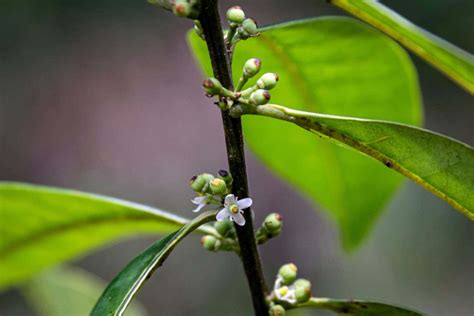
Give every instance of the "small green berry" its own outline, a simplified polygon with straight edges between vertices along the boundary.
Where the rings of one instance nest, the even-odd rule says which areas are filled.
[[[210,187],[212,194],[217,195],[223,195],[227,193],[227,186],[225,181],[219,178],[215,178],[210,181]]]
[[[241,24],[245,19],[245,14],[241,7],[237,6],[234,6],[229,9],[228,9],[226,13],[227,19],[230,23]]]
[[[173,6],[173,13],[177,16],[182,17],[186,17],[190,15],[192,10],[192,8],[190,4],[188,2],[184,1],[177,1]]]
[[[283,280],[283,284],[289,284],[296,280],[297,272],[297,268],[295,264],[291,263],[282,266],[279,271],[278,274],[282,279]]]
[[[209,182],[215,178],[210,174],[204,173],[197,176],[193,176],[190,180],[190,185],[191,187],[194,191],[202,193],[206,191],[209,186]]]
[[[311,292],[311,284],[308,280],[304,279],[299,279],[294,282],[295,294],[296,299],[299,303],[303,303],[308,301],[311,297],[312,293]]]
[[[277,234],[281,231],[283,223],[283,218],[280,214],[276,213],[270,213],[265,219],[263,223],[263,225],[267,230],[269,232],[273,235]]]
[[[201,244],[203,247],[204,248],[210,251],[216,251],[219,249],[221,242],[215,237],[211,235],[206,235],[201,238]]]
[[[233,179],[230,173],[226,170],[221,169],[221,170],[218,171],[218,174],[219,178],[223,179],[226,183],[226,184],[231,185],[233,181]]]
[[[256,23],[253,19],[249,18],[246,18],[242,23],[242,28],[248,35],[252,36],[257,34],[258,32],[258,28]]]
[[[220,82],[215,78],[209,78],[205,80],[204,79],[203,86],[205,91],[208,95],[212,96],[220,94],[222,90],[222,86]]]
[[[270,93],[266,90],[262,89],[258,89],[250,95],[249,100],[251,104],[258,105],[263,105],[269,102],[269,101],[271,97]]]
[[[271,307],[269,311],[269,316],[284,316],[286,312],[283,306],[276,304]]]
[[[266,89],[269,90],[275,87],[279,79],[278,75],[274,73],[266,73],[260,77],[256,84],[257,84],[258,88],[262,89]]]
[[[261,68],[261,60],[257,58],[254,58],[247,60],[245,64],[244,63],[243,73],[246,78],[250,78],[255,76],[260,70]]]
[[[231,221],[227,219],[226,220],[218,221],[217,220],[214,224],[214,227],[216,230],[220,235],[225,237],[233,227],[233,225]]]

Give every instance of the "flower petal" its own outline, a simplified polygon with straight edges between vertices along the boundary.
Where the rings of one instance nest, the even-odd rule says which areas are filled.
[[[232,194],[228,194],[225,198],[225,205],[229,205],[235,203],[235,199],[236,200],[234,195]]]
[[[251,206],[252,204],[252,199],[250,198],[245,198],[241,200],[239,200],[237,201],[237,205],[239,209],[245,209]]]
[[[238,212],[237,214],[233,214],[231,215],[233,220],[239,225],[242,226],[244,226],[246,221],[245,220],[245,219],[242,213]]]
[[[196,209],[193,210],[193,212],[198,212],[207,205],[205,204],[199,204]]]
[[[217,221],[221,221],[229,217],[230,215],[230,214],[227,208],[225,208],[221,209],[216,216],[216,219]]]
[[[209,198],[208,196],[199,196],[194,198],[190,201],[194,204],[198,204],[196,205],[203,204],[207,203],[207,202]]]

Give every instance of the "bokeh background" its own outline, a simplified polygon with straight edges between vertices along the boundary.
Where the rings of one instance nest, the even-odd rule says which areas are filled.
[[[0,179],[22,181],[73,188],[115,196],[148,204],[189,216],[191,192],[187,185],[189,177],[198,172],[214,171],[227,166],[220,115],[201,92],[202,77],[187,48],[184,36],[191,23],[149,5],[144,1],[116,0],[0,0]],[[341,250],[336,226],[327,215],[274,176],[248,152],[248,171],[258,225],[267,212],[278,211],[285,217],[285,228],[280,239],[260,247],[267,280],[271,283],[279,266],[287,262],[297,262],[301,275],[313,281],[315,295],[322,296],[372,299],[408,306],[433,315],[471,315],[474,308],[474,227],[470,221],[418,186],[407,182],[390,204],[366,242],[357,251],[348,254]],[[228,253],[214,254],[203,251],[196,236],[184,241],[168,260],[159,276],[151,279],[138,296],[150,315],[252,315],[252,309],[243,271],[236,257]],[[413,55],[419,73],[425,108],[425,127],[474,145],[472,97]],[[469,0],[397,1],[383,1],[411,20],[470,52],[474,51],[473,30],[474,2]],[[341,15],[345,14],[321,0],[261,1],[220,1],[222,10],[238,3],[261,24],[322,15]],[[155,238],[137,237],[106,247],[73,262],[109,281],[136,254],[152,242]],[[0,315],[36,315],[16,289],[0,294]]]

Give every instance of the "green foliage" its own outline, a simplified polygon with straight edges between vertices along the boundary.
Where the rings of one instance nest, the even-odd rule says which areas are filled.
[[[176,245],[185,237],[204,223],[214,220],[217,212],[213,211],[202,214],[183,227],[178,231],[170,234],[164,237],[153,244],[147,249],[132,260],[109,284],[98,301],[91,313],[91,316],[122,315],[125,310],[144,283],[159,266],[161,266]]]
[[[26,284],[22,291],[30,304],[38,312],[40,316],[81,316],[88,315],[92,309],[97,299],[106,286],[105,282],[99,279],[94,275],[78,268],[63,266],[42,273]],[[142,307],[135,301],[128,310],[127,316],[144,316],[146,314]]]
[[[50,266],[83,254],[109,242],[121,238],[141,233],[156,234],[167,233],[176,229],[188,222],[186,219],[146,206],[113,198],[74,191],[41,186],[6,182],[0,182],[0,271],[8,271],[8,273],[0,273],[0,289],[25,280],[46,267]],[[202,231],[210,232],[203,227]]]
[[[243,63],[251,57],[261,58],[264,72],[276,72],[281,78],[272,95],[272,102],[295,105],[297,109],[329,114],[389,120],[418,126],[421,121],[421,105],[416,73],[408,56],[395,42],[369,27],[352,19],[329,17],[282,24],[264,28],[261,36],[238,44],[233,63],[235,79],[239,77]],[[297,128],[277,121],[255,117],[244,117],[244,128],[246,139],[254,153],[272,170],[324,207],[337,221],[341,229],[343,245],[347,248],[353,248],[360,243],[402,181],[401,177],[373,161],[357,154],[316,138],[310,134]],[[205,44],[196,36],[190,36],[190,42],[197,58],[206,71],[211,72]]]
[[[395,39],[423,59],[442,72],[452,80],[472,94],[474,93],[474,59],[472,55],[467,52],[436,36],[420,28],[383,5],[378,1],[372,0],[368,1],[350,0],[331,0],[330,2],[363,20]]]
[[[345,300],[322,298],[312,298],[306,303],[298,305],[300,307],[304,307],[318,309],[324,309],[333,311],[342,315],[361,316],[378,316],[382,315],[387,316],[422,316],[420,313],[392,305],[358,300]]]
[[[294,110],[271,104],[272,105],[256,107],[257,113],[287,120],[296,124],[306,129],[337,141],[378,160],[387,167],[395,170],[426,188],[434,194],[445,200],[468,217],[474,220],[474,160],[474,149],[468,145],[442,135],[418,128],[391,122],[325,115]]]

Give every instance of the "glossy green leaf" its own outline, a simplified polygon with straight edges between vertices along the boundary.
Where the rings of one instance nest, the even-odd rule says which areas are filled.
[[[0,289],[27,279],[44,268],[81,255],[114,240],[139,233],[156,234],[168,233],[178,228],[188,220],[154,208],[113,198],[70,190],[66,190],[34,185],[8,182],[0,182],[0,271],[8,271],[8,273],[0,273]]]
[[[161,266],[173,249],[183,238],[203,224],[210,221],[215,220],[216,211],[211,211],[202,214],[176,232],[170,234],[164,237],[153,244],[147,249],[132,260],[112,281],[105,290],[92,311],[91,316],[122,315],[125,310],[144,283],[160,265]]]
[[[359,0],[331,0],[330,2],[366,22],[390,36],[409,49],[414,53],[429,63],[472,94],[474,93],[474,59],[473,55],[430,33],[420,28],[388,8],[378,1],[374,0],[361,1]]]
[[[261,36],[238,43],[234,61],[234,80],[241,75],[241,68],[247,58],[256,57],[261,58],[264,72],[277,72],[281,78],[276,88],[272,90],[272,102],[295,105],[300,110],[330,114],[388,120],[414,125],[421,124],[421,108],[419,90],[415,69],[407,54],[392,40],[367,25],[349,18],[329,17],[282,24],[264,28]],[[371,160],[357,154],[316,138],[312,135],[293,126],[276,121],[254,117],[244,117],[245,139],[255,154],[272,170],[299,189],[329,212],[337,221],[340,227],[345,248],[352,248],[359,244],[391,197],[395,193],[403,178]],[[192,35],[190,41],[197,58],[209,74],[208,55],[203,41]]]
[[[306,308],[330,310],[342,315],[361,316],[421,316],[423,314],[403,308],[391,305],[361,300],[346,300],[323,298],[311,298],[308,302],[299,305],[298,308]]]
[[[62,266],[44,272],[35,277],[21,289],[28,302],[35,310],[39,316],[83,316],[89,314],[98,298],[106,286],[105,282],[94,275],[84,270],[77,268]],[[134,302],[127,311],[127,316],[144,316],[146,313],[141,305]]]
[[[273,104],[269,104],[250,108],[254,113],[288,121],[294,123],[303,128],[340,143],[367,155],[383,163],[387,167],[396,171],[416,182],[447,202],[472,220],[474,220],[474,148],[468,145],[442,135],[423,129],[393,122],[334,116],[300,111]]]

